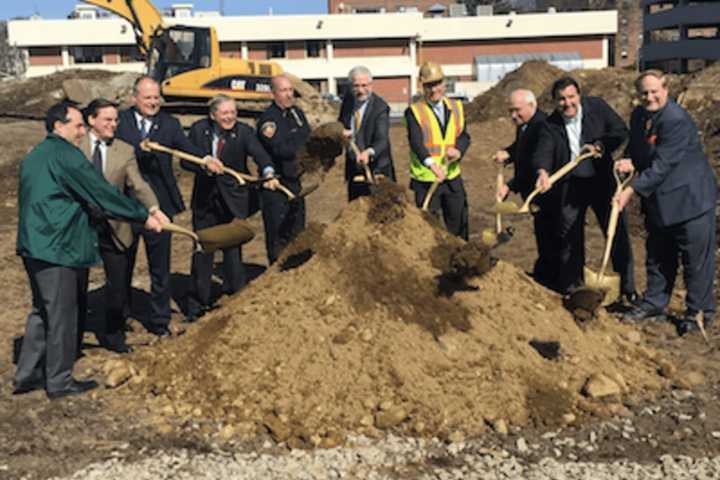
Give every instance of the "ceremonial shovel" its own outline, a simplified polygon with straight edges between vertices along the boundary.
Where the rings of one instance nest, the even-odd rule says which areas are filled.
[[[171,154],[172,155],[199,165],[205,166],[205,161],[201,158],[191,154],[156,143],[146,139],[140,143],[140,148],[145,151],[153,150]],[[239,172],[223,165],[223,173],[231,176],[236,179],[240,185],[255,184],[260,184],[269,181],[275,177],[260,178]],[[287,196],[289,201],[304,197],[318,188],[318,185],[312,184],[302,190],[298,196],[294,194],[282,184],[278,184],[277,188]]]

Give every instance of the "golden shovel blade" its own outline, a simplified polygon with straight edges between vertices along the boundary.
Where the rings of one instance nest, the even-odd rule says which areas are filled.
[[[209,254],[218,250],[240,246],[252,240],[255,234],[244,220],[237,219],[229,223],[218,225],[200,230],[196,232],[203,250]]]
[[[620,296],[620,277],[616,274],[604,274],[601,278],[598,273],[585,266],[584,269],[585,287],[604,292],[604,297],[601,303],[602,306],[607,306],[617,301]]]
[[[492,213],[504,215],[520,215],[534,213],[540,209],[534,204],[523,204],[522,206],[518,206],[515,202],[511,201],[504,201],[502,202],[498,202],[494,205],[490,211]]]

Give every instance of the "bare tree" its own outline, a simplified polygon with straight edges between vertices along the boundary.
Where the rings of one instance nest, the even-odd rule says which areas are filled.
[[[18,48],[9,44],[7,24],[7,21],[0,21],[0,76],[12,76],[17,77],[24,74],[26,67],[22,53]]]

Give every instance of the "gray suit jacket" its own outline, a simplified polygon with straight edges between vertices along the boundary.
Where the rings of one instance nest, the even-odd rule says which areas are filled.
[[[103,174],[107,181],[121,192],[125,192],[142,203],[146,208],[157,207],[159,203],[151,187],[142,177],[139,171],[133,148],[132,146],[116,138],[107,149],[107,156]],[[114,232],[114,241],[117,247],[123,250],[131,245],[133,237],[130,224],[122,221],[109,220],[110,225]],[[88,134],[81,141],[80,148],[90,162],[93,157]]]

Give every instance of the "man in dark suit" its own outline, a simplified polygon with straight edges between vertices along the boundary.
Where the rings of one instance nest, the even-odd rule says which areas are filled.
[[[189,140],[205,154],[219,159],[226,166],[242,173],[248,174],[247,157],[252,156],[260,172],[271,166],[270,158],[258,141],[253,129],[238,121],[235,101],[228,96],[218,95],[209,102],[209,117],[196,122],[190,127]],[[198,230],[230,222],[236,218],[243,219],[251,216],[250,196],[255,193],[248,187],[241,187],[234,178],[228,175],[209,176],[202,166],[182,160],[184,168],[195,172],[191,205],[193,228]],[[195,291],[188,298],[186,321],[193,321],[211,308],[211,281],[214,253],[195,252],[192,261],[192,274]],[[223,292],[230,294],[240,290],[246,283],[245,269],[242,260],[242,247],[223,249]]]
[[[351,92],[345,95],[340,110],[339,119],[346,128],[346,136],[355,142],[360,152],[357,156],[352,148],[348,148],[346,155],[345,176],[348,187],[348,198],[350,202],[360,196],[366,196],[370,194],[369,185],[366,181],[362,182],[352,181],[359,175],[364,177],[364,165],[369,165],[370,169],[374,176],[381,175],[395,182],[395,175],[389,138],[389,106],[384,100],[373,92],[371,72],[365,66],[357,66],[352,69],[348,76],[351,86]]]
[[[16,251],[23,259],[32,292],[32,310],[28,316],[15,376],[13,394],[18,395],[45,388],[50,400],[79,394],[97,387],[97,382],[76,380],[71,374],[77,355],[77,335],[78,319],[85,315],[88,268],[99,262],[97,233],[90,222],[89,211],[102,212],[130,221],[145,222],[145,227],[159,231],[163,225],[143,205],[117,191],[89,163],[78,147],[86,132],[81,112],[76,107],[66,104],[57,104],[49,109],[46,119],[47,138],[33,149],[21,162],[18,195],[19,214]]]
[[[141,141],[146,138],[163,145],[200,156],[202,152],[188,141],[178,120],[160,110],[161,97],[158,83],[149,76],[141,76],[135,83],[133,91],[133,107],[120,113],[118,130],[115,136],[134,147],[140,173],[152,188],[159,202],[160,208],[170,219],[185,208],[173,171],[171,154],[151,151],[143,151],[140,147]],[[160,336],[170,335],[169,324],[171,316],[170,266],[171,252],[171,235],[167,232],[158,233],[154,232],[136,231],[144,239],[150,273],[151,287],[151,316],[149,324],[145,326],[150,332]],[[211,157],[205,157],[206,166],[211,171],[219,174],[222,170],[222,162]],[[130,259],[128,281],[132,279],[132,272],[138,245],[137,236],[130,249]]]
[[[604,233],[607,229],[615,183],[612,171],[613,165],[612,154],[627,138],[627,129],[623,121],[604,100],[598,97],[582,96],[578,83],[572,77],[562,77],[552,84],[552,94],[557,107],[547,120],[547,128],[542,130],[537,151],[538,185],[547,189],[549,174],[566,164],[585,150],[601,154],[591,160],[584,160],[556,186],[561,203],[560,220],[560,269],[558,283],[561,292],[570,292],[584,283],[585,245],[584,236],[585,218],[588,207],[592,208]],[[625,217],[621,214],[611,254],[613,268],[620,276],[621,300],[636,301],[632,251]]]
[[[446,98],[446,82],[441,67],[433,62],[425,62],[419,69],[420,81],[423,87],[423,98],[413,103],[405,112],[405,118],[410,148],[410,187],[415,193],[416,206],[420,207],[430,192],[433,184],[438,186],[430,200],[429,210],[435,214],[442,213],[447,230],[452,234],[467,240],[469,236],[469,229],[467,196],[461,175],[460,162],[470,144],[470,137],[465,128],[465,120],[462,102]]]
[[[118,112],[116,105],[105,99],[92,100],[83,113],[89,127],[88,134],[80,141],[80,148],[93,165],[111,185],[137,199],[164,225],[168,220],[161,210],[156,196],[140,174],[133,149],[129,144],[114,138],[117,127]],[[129,256],[127,251],[134,241],[131,226],[128,222],[112,220],[108,221],[98,220],[98,238],[106,279],[104,291],[104,302],[105,316],[101,326],[96,334],[99,344],[105,348],[118,353],[127,353],[133,350],[126,343],[124,309],[128,301],[127,280]],[[79,331],[82,339],[82,325]]]
[[[300,178],[302,174],[296,156],[299,149],[304,146],[310,134],[310,127],[303,111],[295,105],[293,84],[286,75],[278,75],[272,79],[273,104],[258,118],[257,135],[262,145],[271,157],[272,165],[263,172],[266,176],[279,175],[283,185],[296,195],[301,192],[302,187]],[[265,232],[267,253],[269,265],[274,263],[285,246],[305,228],[305,200],[300,198],[291,202],[285,194],[276,189],[279,180],[274,179],[264,183],[266,188],[262,190],[262,212]]]
[[[510,192],[519,193],[524,200],[534,190],[537,179],[537,169],[534,164],[534,157],[541,131],[545,126],[546,115],[538,109],[536,99],[532,91],[525,89],[516,89],[511,94],[509,100],[510,105],[509,109],[511,117],[517,128],[515,141],[505,149],[495,153],[495,161],[501,164],[514,164],[514,176],[496,192],[498,201],[504,200]],[[559,219],[559,200],[556,191],[551,190],[536,198],[535,203],[541,208],[534,215],[534,230],[538,254],[533,271],[533,276],[537,282],[550,288],[557,288],[557,275],[559,263],[559,253],[560,239],[558,235]]]
[[[635,85],[643,105],[636,108],[631,117],[631,137],[625,153],[631,158],[618,161],[617,169],[628,172],[634,165],[638,175],[616,200],[621,208],[625,207],[634,192],[640,195],[647,229],[646,250],[647,288],[640,303],[624,316],[627,320],[635,321],[663,316],[674,286],[679,255],[682,261],[684,280],[687,291],[685,316],[679,323],[680,335],[699,329],[698,321],[703,320],[707,326],[712,322],[716,308],[714,290],[715,270],[717,181],[703,150],[698,130],[688,113],[669,97],[664,73],[656,70],[648,70],[640,75]]]

